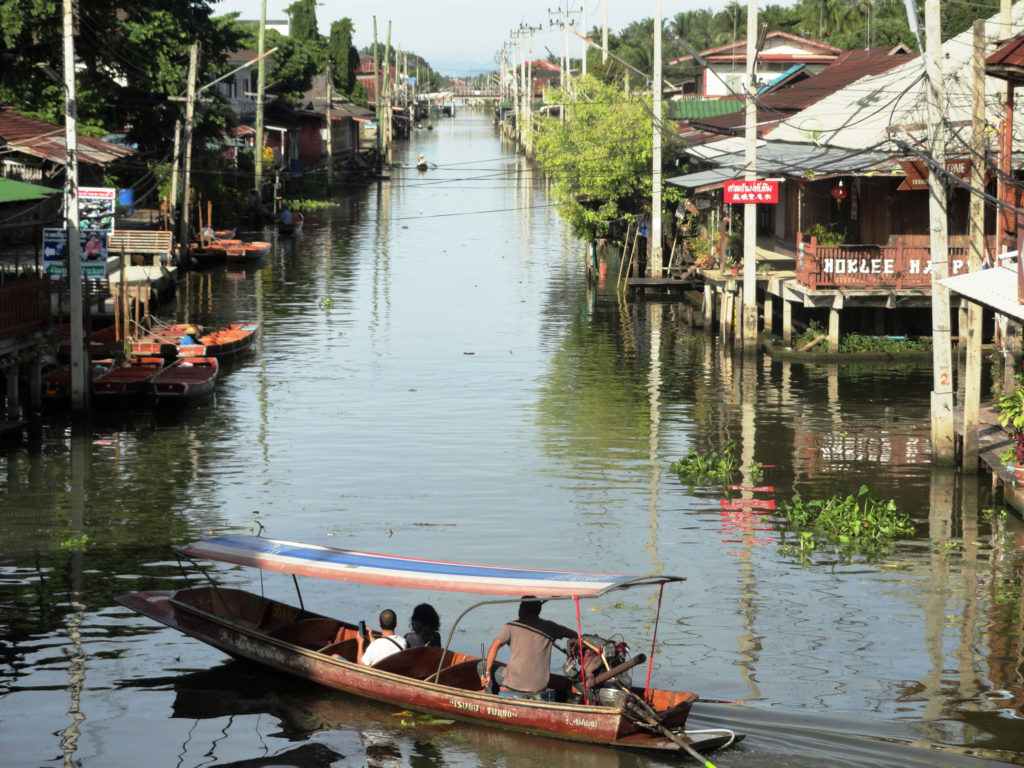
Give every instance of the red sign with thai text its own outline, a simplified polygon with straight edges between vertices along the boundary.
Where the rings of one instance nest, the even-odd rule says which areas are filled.
[[[754,203],[778,204],[779,181],[775,180],[757,180],[753,181],[741,180],[731,180],[723,182],[724,203],[739,203],[743,204]]]

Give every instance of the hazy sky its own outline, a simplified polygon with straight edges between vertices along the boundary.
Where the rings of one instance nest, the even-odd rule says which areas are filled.
[[[586,2],[588,28],[601,27],[604,0],[364,0],[358,3],[341,0],[318,1],[317,16],[321,34],[328,35],[332,21],[348,16],[355,26],[355,45],[360,49],[373,43],[373,20],[376,15],[378,40],[383,45],[390,20],[392,46],[413,51],[425,58],[434,69],[444,74],[461,75],[496,69],[495,56],[521,23],[544,28],[534,34],[534,58],[545,58],[548,49],[558,57],[561,50],[561,35],[549,25],[560,16],[556,11],[567,2],[576,12],[570,15],[578,32],[582,32],[582,5]],[[609,30],[616,33],[634,21],[654,16],[654,0],[607,0]],[[726,0],[661,0],[662,16],[667,19],[682,11],[703,8],[722,9]],[[259,19],[260,0],[221,0],[213,4],[216,14],[239,12],[242,19]],[[288,19],[284,10],[294,0],[266,0],[267,20]],[[570,33],[569,52],[580,57],[583,42]]]

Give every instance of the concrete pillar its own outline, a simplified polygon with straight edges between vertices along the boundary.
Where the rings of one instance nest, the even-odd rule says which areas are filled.
[[[773,310],[774,298],[771,293],[766,293],[765,296],[763,314],[763,328],[766,333],[771,334],[773,331]]]
[[[828,340],[829,344],[829,351],[834,353],[838,352],[839,342],[840,311],[835,308],[830,308],[829,313],[829,336]]]
[[[792,340],[792,304],[783,297],[782,300],[782,339],[785,344],[790,344]]]
[[[10,365],[5,368],[6,378],[6,417],[12,421],[20,421],[20,416],[19,388],[18,365]]]
[[[729,324],[729,294],[725,291],[720,291],[718,295],[719,333],[723,336],[727,336]]]
[[[704,321],[704,328],[709,329],[713,327],[714,317],[714,305],[715,297],[713,289],[709,283],[705,283],[704,288],[704,301],[703,305]]]
[[[43,365],[41,357],[38,356],[33,358],[29,364],[29,404],[33,413],[37,413],[41,410],[42,404],[42,367]]]
[[[959,302],[957,321],[957,342],[958,354],[966,350],[966,346],[965,342],[967,337],[968,315],[969,302],[964,299]]]

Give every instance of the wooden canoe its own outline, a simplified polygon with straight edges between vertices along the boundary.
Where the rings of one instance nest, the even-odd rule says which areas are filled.
[[[480,690],[479,657],[434,647],[411,648],[388,657],[372,668],[355,663],[357,626],[238,589],[205,586],[190,589],[134,593],[116,598],[125,606],[221,650],[232,657],[245,659],[348,693],[434,715],[576,741],[640,749],[679,751],[678,744],[632,720],[622,708],[570,701],[567,679],[553,674],[550,684],[556,695],[556,701],[503,697]],[[652,689],[648,699],[665,725],[697,751],[716,750],[742,737],[724,730],[687,732],[683,726],[697,696],[693,693]]]
[[[224,358],[241,354],[251,349],[256,339],[259,329],[259,323],[236,323],[200,337],[196,345],[180,345],[177,350],[179,356],[184,358],[199,357],[209,357]]]
[[[254,241],[252,242],[244,242],[239,244],[226,247],[224,251],[226,259],[230,262],[246,262],[257,261],[267,256],[271,247],[271,243],[263,241]]]
[[[493,694],[482,689],[480,657],[435,647],[402,649],[371,667],[356,664],[358,626],[243,590],[213,585],[172,591],[142,592],[118,597],[117,602],[227,653],[330,688],[420,712],[568,740],[621,747],[687,752],[718,749],[743,738],[727,728],[687,730],[684,724],[697,695],[690,692],[634,687],[624,672],[647,660],[642,653],[597,675],[581,687],[580,649],[588,636],[582,635],[564,675],[552,674],[544,699]],[[541,570],[400,557],[252,536],[224,534],[177,548],[178,556],[254,567],[263,570],[373,585],[509,597],[527,595],[550,600],[597,598],[615,590],[663,586],[684,578],[662,574],[641,576],[573,571]]]
[[[152,391],[159,402],[192,402],[211,393],[214,389],[218,377],[219,365],[217,359],[212,357],[192,357],[178,359],[154,376],[151,382]]]
[[[161,357],[136,357],[128,360],[98,377],[92,382],[92,393],[100,399],[109,400],[141,397],[149,393],[151,379],[165,367],[166,361]]]
[[[160,356],[166,358],[174,358],[178,352],[178,346],[192,324],[174,324],[153,329],[131,343],[132,356],[142,357],[147,356]]]

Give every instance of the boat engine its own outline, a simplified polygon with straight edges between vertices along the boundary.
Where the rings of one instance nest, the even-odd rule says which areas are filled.
[[[578,639],[568,641],[567,657],[562,670],[570,682],[577,701],[584,701],[584,689],[586,701],[604,706],[621,707],[627,696],[623,688],[628,689],[632,683],[631,667],[644,662],[647,658],[642,654],[630,659],[628,646],[625,642],[608,640],[595,635],[582,635],[582,645]]]

